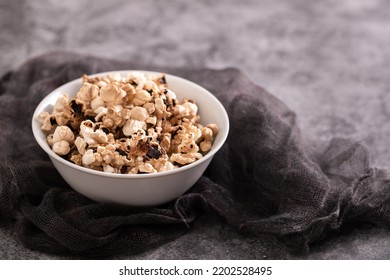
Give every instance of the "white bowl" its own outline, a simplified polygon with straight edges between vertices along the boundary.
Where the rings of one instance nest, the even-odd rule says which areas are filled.
[[[79,166],[60,157],[52,151],[46,140],[46,133],[40,129],[41,124],[37,120],[38,114],[43,111],[51,111],[58,97],[67,92],[70,98],[74,96],[82,84],[81,78],[70,82],[58,88],[46,96],[37,107],[33,115],[32,124],[32,129],[35,139],[41,147],[49,156],[53,164],[63,178],[73,189],[91,199],[100,202],[109,202],[135,206],[153,206],[168,202],[178,197],[191,188],[201,176],[211,161],[214,155],[223,145],[227,137],[229,129],[229,123],[228,116],[223,106],[215,96],[202,87],[188,80],[172,75],[166,74],[168,85],[176,94],[179,100],[186,98],[193,99],[198,103],[201,124],[214,123],[218,125],[219,131],[209,152],[201,159],[193,163],[174,170],[150,174],[115,174],[102,172]],[[92,76],[98,76],[118,73],[124,77],[134,70],[127,71],[116,71],[100,73]],[[157,72],[143,71],[136,70],[136,72],[142,72],[146,74],[158,74]]]

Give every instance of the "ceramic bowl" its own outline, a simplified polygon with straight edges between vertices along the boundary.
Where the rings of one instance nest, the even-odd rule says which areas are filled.
[[[173,170],[150,174],[113,174],[94,170],[74,164],[59,156],[52,151],[46,140],[47,134],[40,129],[41,124],[36,120],[41,111],[51,111],[58,97],[67,92],[70,98],[74,97],[83,82],[81,78],[65,84],[48,94],[38,105],[33,115],[32,122],[32,129],[35,139],[43,150],[47,153],[53,164],[63,178],[74,190],[95,201],[115,203],[134,206],[152,206],[162,204],[175,199],[191,188],[201,176],[213,158],[215,154],[223,145],[227,137],[229,129],[229,123],[228,116],[223,106],[214,95],[202,87],[190,81],[173,75],[165,74],[170,89],[176,93],[178,99],[188,98],[196,101],[199,108],[200,124],[214,123],[218,125],[219,131],[210,150],[202,159],[190,164]],[[114,74],[118,73],[124,77],[134,70],[116,71],[100,73],[92,76]],[[156,72],[138,71],[147,74],[159,74]]]

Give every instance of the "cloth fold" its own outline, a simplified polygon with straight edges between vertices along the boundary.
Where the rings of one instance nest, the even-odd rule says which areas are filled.
[[[37,57],[25,63],[18,69],[3,76],[0,82],[0,219],[14,219],[17,224],[18,236],[27,247],[49,253],[82,255],[92,257],[105,257],[123,252],[135,254],[176,238],[188,231],[194,220],[206,213],[214,213],[238,231],[254,235],[263,233],[275,235],[293,250],[306,251],[313,242],[321,240],[331,233],[336,233],[345,225],[357,226],[362,223],[369,223],[383,227],[390,227],[390,184],[387,172],[373,168],[369,165],[368,151],[363,143],[354,143],[345,139],[333,139],[323,153],[312,159],[308,153],[310,143],[303,141],[293,112],[279,100],[251,81],[237,69],[216,70],[149,67],[129,62],[121,62],[63,52],[54,52]],[[153,208],[139,208],[94,202],[74,191],[64,182],[33,138],[30,126],[33,111],[43,97],[62,84],[86,74],[122,69],[145,69],[175,74],[191,80],[210,90],[224,104],[230,118],[231,130],[226,143],[217,154],[201,179],[186,193],[173,202]]]

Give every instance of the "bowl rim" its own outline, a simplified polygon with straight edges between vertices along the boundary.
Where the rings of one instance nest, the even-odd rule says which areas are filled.
[[[82,77],[70,81],[58,87],[47,94],[39,103],[36,107],[32,116],[31,127],[35,139],[41,148],[48,154],[50,158],[82,172],[105,177],[116,178],[142,179],[166,176],[182,172],[197,166],[210,159],[217,153],[224,144],[228,136],[230,127],[229,118],[225,108],[219,100],[208,90],[196,83],[182,77],[163,72],[144,70],[116,70],[108,71],[96,73],[88,76],[92,77],[101,76],[112,74],[120,74],[121,76],[136,72],[153,75],[164,74],[169,77],[180,80],[191,85],[201,91],[214,101],[215,105],[213,106],[218,106],[222,114],[226,126],[226,130],[217,132],[219,133],[223,133],[221,138],[217,145],[213,145],[211,150],[204,156],[200,159],[194,162],[184,166],[171,170],[154,173],[136,174],[130,174],[110,173],[92,169],[82,166],[77,165],[69,161],[54,153],[51,148],[47,145],[46,141],[41,139],[38,135],[37,127],[40,130],[40,125],[33,125],[37,122],[36,118],[40,112],[44,111],[45,107],[52,95],[62,90],[62,94],[66,92],[62,89],[73,83],[77,83],[82,81]]]

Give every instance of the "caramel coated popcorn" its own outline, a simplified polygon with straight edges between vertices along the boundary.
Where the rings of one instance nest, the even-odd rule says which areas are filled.
[[[111,173],[134,174],[168,171],[199,160],[211,149],[213,141],[218,131],[217,125],[213,124],[203,125],[199,123],[198,107],[194,100],[186,99],[179,101],[173,91],[168,88],[165,75],[149,76],[134,72],[125,78],[115,75],[96,77],[83,76],[83,84],[74,98],[70,99],[67,94],[58,98],[51,113],[47,112],[41,112],[37,119],[42,123],[41,129],[48,133],[47,142],[55,153],[78,165],[93,169]]]

